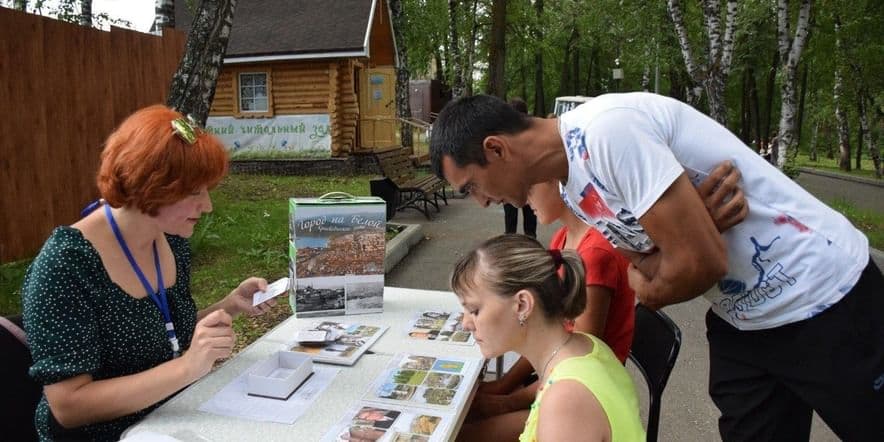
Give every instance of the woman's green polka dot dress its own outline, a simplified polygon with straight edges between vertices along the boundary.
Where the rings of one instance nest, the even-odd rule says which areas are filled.
[[[60,227],[55,229],[28,270],[22,291],[24,324],[34,363],[29,373],[39,384],[48,385],[82,374],[90,374],[94,381],[128,375],[145,371],[173,358],[160,311],[149,298],[135,299],[110,280],[97,252],[79,230],[69,227]],[[177,335],[183,349],[188,348],[195,327],[197,310],[189,289],[190,267],[190,252],[188,242],[183,238],[166,235],[176,261],[176,283],[166,291]],[[156,405],[124,417],[71,429],[62,428],[52,415],[44,395],[36,409],[35,423],[41,440],[67,439],[118,440],[122,432],[153,409]]]

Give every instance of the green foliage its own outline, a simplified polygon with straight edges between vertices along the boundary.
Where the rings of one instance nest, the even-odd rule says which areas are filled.
[[[648,2],[640,0],[543,0],[544,10],[542,17],[536,17],[535,0],[510,0],[507,5],[506,82],[509,96],[521,96],[534,108],[535,72],[542,68],[544,98],[549,108],[557,95],[596,95],[617,90],[626,91],[641,90],[646,72],[648,89],[653,90],[655,65],[660,73],[660,93],[683,99],[684,89],[688,86],[683,59],[665,1]],[[816,0],[813,5],[810,36],[801,58],[799,70],[809,69],[800,139],[803,150],[809,146],[814,126],[819,125],[820,146],[829,146],[834,135],[833,73],[840,59],[847,64],[844,101],[850,123],[852,145],[857,147],[858,131],[857,95],[864,89],[874,139],[878,140],[884,118],[884,38],[884,3],[873,0]],[[741,0],[738,4],[733,61],[725,93],[729,127],[736,133],[744,133],[742,114],[747,103],[748,88],[744,86],[744,73],[751,73],[757,94],[758,118],[763,132],[767,121],[771,121],[768,136],[776,133],[779,120],[782,72],[778,70],[773,88],[768,90],[768,77],[778,53],[776,3],[771,0]],[[444,78],[451,78],[450,59],[446,52],[448,35],[448,0],[403,0],[403,10],[408,22],[403,43],[409,54],[409,67],[415,79],[429,76],[435,55],[445,63]],[[478,23],[474,59],[477,91],[481,91],[486,77],[491,0],[458,0],[458,28],[461,52],[466,52],[471,23]],[[708,47],[702,9],[699,0],[682,0],[686,25],[695,59],[702,62]],[[837,12],[841,17],[844,54],[835,54],[833,19]],[[791,0],[790,5],[790,30],[793,34],[800,1]],[[611,70],[619,63],[626,76],[619,86],[611,79]],[[577,32],[566,63],[565,54],[574,28]],[[542,66],[535,66],[535,54],[542,53]],[[475,17],[468,14],[474,1],[477,5]],[[721,0],[722,21],[726,12],[725,1]],[[540,30],[543,38],[537,38],[534,28]],[[756,137],[754,123],[749,133]]]

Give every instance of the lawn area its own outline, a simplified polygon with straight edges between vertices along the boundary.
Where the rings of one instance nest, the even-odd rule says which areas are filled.
[[[884,250],[884,214],[856,208],[851,202],[841,199],[826,201],[829,206],[841,213],[851,221],[859,230],[863,231],[868,238],[870,246],[879,250]]]
[[[861,161],[862,168],[859,170],[854,169],[855,163],[855,158],[851,158],[851,166],[853,169],[849,172],[841,170],[838,166],[838,159],[831,159],[827,158],[823,155],[818,156],[817,161],[811,161],[806,153],[798,153],[796,160],[797,167],[803,167],[819,169],[829,172],[854,176],[872,179],[876,179],[875,177],[873,164],[871,159],[864,156]]]
[[[337,177],[303,177],[240,175],[229,175],[211,194],[214,208],[213,212],[204,216],[191,239],[193,254],[192,292],[198,306],[202,308],[222,298],[248,276],[265,277],[269,282],[287,275],[288,209],[288,197],[319,196],[330,191],[341,191],[356,195],[369,195],[369,176]],[[0,315],[20,314],[20,288],[30,259],[0,266]],[[241,348],[290,315],[291,311],[285,297],[279,297],[280,305],[272,312],[257,318],[239,318],[234,324],[238,337],[237,347]]]

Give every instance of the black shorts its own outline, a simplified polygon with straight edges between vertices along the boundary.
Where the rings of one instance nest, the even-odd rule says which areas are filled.
[[[809,439],[812,411],[816,411],[840,439],[848,441],[884,441],[884,280],[880,270],[870,258],[868,265],[851,291],[829,309],[809,319],[770,329],[751,331],[740,331],[710,311],[706,314],[707,336],[710,347],[710,395],[722,414],[718,422],[723,441],[788,441]]]

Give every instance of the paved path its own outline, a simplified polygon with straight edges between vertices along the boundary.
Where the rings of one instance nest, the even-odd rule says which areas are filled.
[[[480,208],[472,200],[450,199],[450,204],[429,223],[418,211],[401,212],[394,218],[394,222],[423,224],[425,238],[387,277],[386,285],[424,289],[448,290],[448,279],[454,263],[463,253],[485,239],[503,232],[504,217],[502,207]],[[717,430],[718,412],[707,393],[708,368],[708,348],[705,336],[704,316],[709,304],[705,299],[699,298],[689,302],[669,307],[665,310],[681,328],[683,335],[683,346],[665,394],[661,418],[660,441],[720,441]],[[812,433],[812,440],[820,442],[838,440],[819,418],[815,418]],[[547,244],[555,228],[539,226],[538,235],[541,242]],[[647,403],[644,384],[639,375],[632,371],[645,408]],[[879,254],[876,261],[884,268],[884,256]]]
[[[857,208],[884,214],[884,180],[877,181],[870,179],[841,179],[832,173],[807,169],[803,169],[796,181],[803,187],[823,201],[829,203],[833,200],[839,199],[849,201]]]

